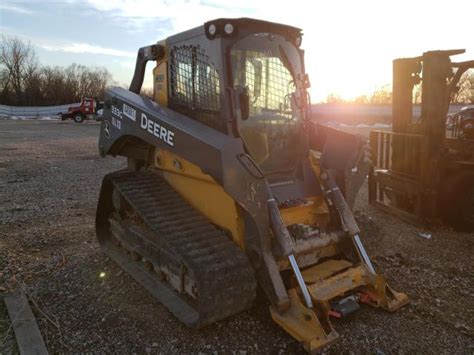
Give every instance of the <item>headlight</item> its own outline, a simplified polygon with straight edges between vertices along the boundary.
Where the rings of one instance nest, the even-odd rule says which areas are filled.
[[[225,25],[224,30],[227,35],[231,35],[232,34],[234,30],[234,26],[231,24],[229,23]]]
[[[210,24],[212,25],[209,25],[208,30],[208,32],[210,36],[214,36],[216,33],[216,26],[214,24]]]

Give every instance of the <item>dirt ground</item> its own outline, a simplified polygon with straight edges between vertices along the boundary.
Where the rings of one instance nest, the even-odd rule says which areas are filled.
[[[304,353],[299,344],[272,322],[267,305],[259,305],[244,313],[199,330],[191,330],[179,323],[166,309],[101,253],[95,238],[94,223],[96,204],[102,177],[107,173],[124,167],[125,161],[120,158],[99,158],[97,149],[98,123],[77,124],[58,121],[0,121],[0,297],[15,288],[22,287],[37,306],[33,307],[42,334],[51,353],[90,352],[121,353],[212,353],[235,354],[258,353]],[[333,321],[341,336],[341,341],[325,350],[328,354],[351,353],[447,353],[474,353],[474,236],[441,228],[431,231],[432,239],[421,238],[418,234],[421,230],[367,206],[367,188],[363,187],[356,207],[358,217],[368,229],[362,238],[377,270],[387,276],[392,287],[409,295],[412,304],[393,314],[366,307],[347,318]],[[4,303],[0,301],[0,353],[14,353],[18,351]]]

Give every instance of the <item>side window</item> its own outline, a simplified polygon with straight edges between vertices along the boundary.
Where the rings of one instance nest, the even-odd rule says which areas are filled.
[[[221,120],[219,75],[209,58],[199,46],[177,46],[171,49],[170,58],[170,108],[182,113],[208,126],[221,131],[225,131],[222,118]]]

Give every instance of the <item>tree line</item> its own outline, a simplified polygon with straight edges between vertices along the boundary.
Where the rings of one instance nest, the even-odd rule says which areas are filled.
[[[103,97],[106,87],[112,84],[112,76],[106,68],[100,67],[89,67],[82,65],[72,64],[67,67],[58,67],[42,66],[38,61],[34,49],[30,43],[26,43],[16,37],[10,37],[2,36],[1,40],[0,61],[0,104],[19,106],[41,106],[66,104],[78,102],[84,97]]]
[[[326,98],[325,103],[334,104],[354,103],[359,104],[388,105],[392,104],[392,92],[390,83],[377,88],[371,93],[366,95],[362,95],[350,100],[345,99],[338,95],[333,93],[329,94]],[[451,104],[474,104],[474,70],[468,70],[461,78],[457,86],[457,91],[454,92],[451,99]],[[413,104],[420,104],[422,95],[421,88],[421,84],[419,84],[414,87],[413,94]]]
[[[39,65],[34,49],[30,43],[26,43],[16,37],[10,37],[2,36],[0,54],[0,104],[20,106],[36,106],[57,105],[78,102],[84,97],[97,97],[102,98],[107,87],[112,84],[112,75],[105,67],[89,67],[82,65],[72,64],[67,67],[53,67]],[[382,105],[392,103],[392,94],[390,85],[384,85],[377,88],[371,93],[367,95],[361,95],[349,101],[334,93],[328,95],[325,101],[327,103],[339,103],[375,104]],[[468,104],[474,104],[474,73],[471,69],[463,75],[458,85],[458,90],[453,97],[453,103]],[[421,103],[421,85],[417,85],[414,90],[413,97],[413,103]],[[142,94],[151,97],[151,93],[144,90]]]
[[[352,99],[346,99],[337,94],[331,93],[326,97],[325,103],[332,104],[353,104],[351,103],[360,104],[370,104],[377,105],[392,104],[392,95],[391,88],[389,84],[378,87],[371,94],[365,95],[361,95]]]

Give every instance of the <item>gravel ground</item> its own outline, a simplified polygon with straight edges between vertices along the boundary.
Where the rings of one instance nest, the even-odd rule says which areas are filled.
[[[261,304],[246,312],[198,331],[186,328],[127,275],[100,253],[95,237],[94,222],[96,203],[102,177],[107,173],[121,168],[126,164],[123,158],[99,158],[97,150],[98,123],[77,124],[58,121],[0,121],[0,295],[22,286],[37,306],[33,307],[42,334],[51,353],[88,352],[127,353],[303,353],[299,344],[272,322],[267,306]],[[356,206],[358,217],[367,232],[362,237],[377,269],[387,276],[392,287],[409,294],[412,304],[393,314],[365,307],[355,314],[333,323],[342,336],[340,342],[325,350],[328,354],[351,353],[474,353],[474,236],[439,228],[431,232],[433,239],[424,239],[418,236],[419,229],[399,221],[367,206],[367,188],[363,187]],[[0,353],[16,353],[17,349],[4,304],[0,301]]]

